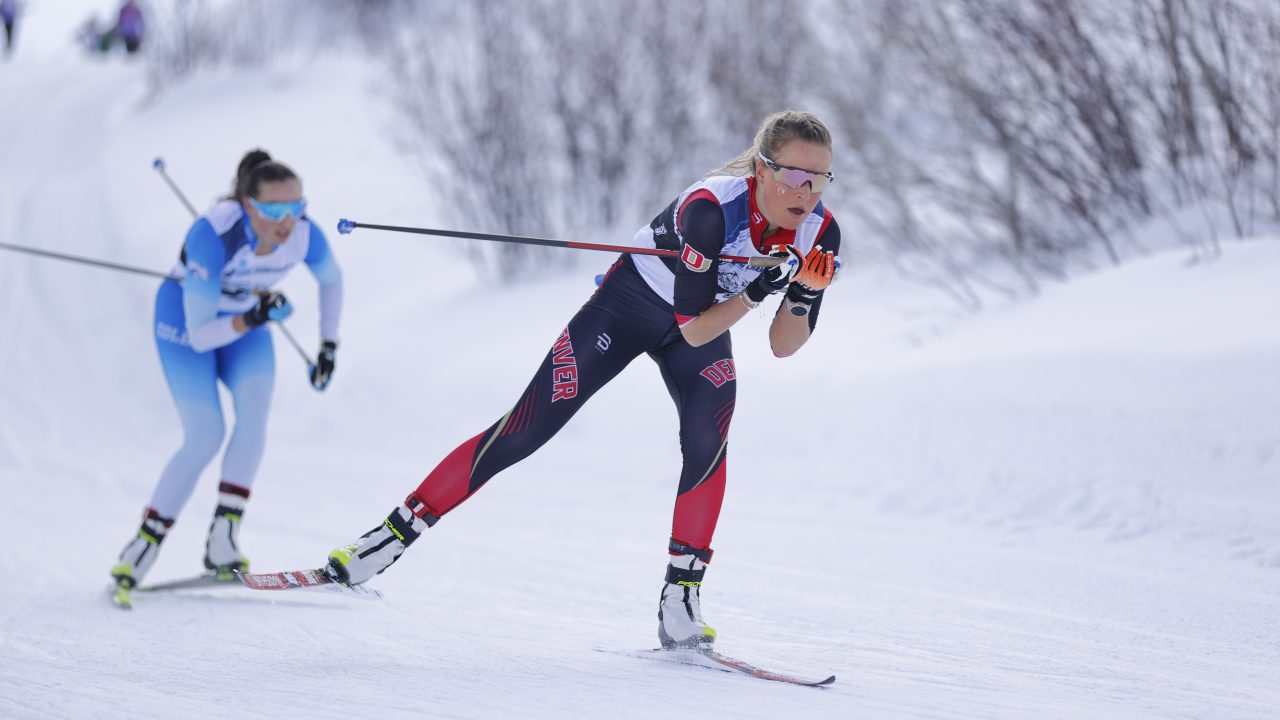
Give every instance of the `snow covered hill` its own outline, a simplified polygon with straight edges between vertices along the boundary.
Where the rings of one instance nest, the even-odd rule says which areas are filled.
[[[132,614],[109,605],[107,573],[180,435],[150,335],[153,280],[0,252],[0,477],[8,509],[0,530],[0,572],[10,582],[0,607],[0,718],[215,717],[302,717],[813,717],[1004,718],[1273,718],[1280,701],[1280,368],[1280,241],[1266,238],[1229,245],[1219,261],[1191,266],[1180,253],[1159,255],[1048,290],[1038,299],[957,318],[943,301],[873,268],[852,268],[829,294],[818,335],[797,357],[777,361],[767,348],[763,313],[734,329],[740,382],[727,495],[703,602],[724,651],[766,667],[840,677],[831,689],[804,689],[620,655],[655,644],[656,607],[679,461],[674,414],[654,368],[638,360],[539,454],[495,479],[374,582],[387,598],[375,603],[304,593],[272,598],[232,589],[140,597]],[[37,54],[0,67],[0,240],[165,271],[190,220],[149,166],[156,155],[199,206],[225,191],[240,154],[261,145],[300,171],[313,211],[328,231],[339,217],[431,226],[434,194],[395,151],[373,100],[377,70],[342,57],[284,70],[209,73],[159,98],[145,98],[140,67]],[[349,287],[335,384],[322,396],[307,386],[301,361],[277,335],[278,374],[268,449],[242,536],[256,570],[312,566],[381,519],[448,450],[504,413],[611,256],[601,254],[589,269],[502,288],[477,277],[444,242],[369,233],[330,233]],[[217,480],[215,464],[178,522],[151,577],[159,581],[197,572]],[[289,325],[311,353],[316,343],[314,284],[303,270],[284,285],[300,310]]]

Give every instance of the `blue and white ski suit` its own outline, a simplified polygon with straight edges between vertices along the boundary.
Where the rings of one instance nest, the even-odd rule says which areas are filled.
[[[266,325],[239,334],[232,326],[232,318],[251,309],[258,301],[254,292],[272,288],[300,261],[305,263],[319,282],[321,338],[336,341],[343,295],[342,275],[323,233],[305,217],[299,220],[288,240],[266,255],[256,255],[257,239],[238,201],[222,200],[197,219],[187,234],[180,261],[171,273],[183,281],[165,280],[158,290],[155,308],[155,335],[161,363],[184,428],[183,444],[167,464],[150,500],[150,508],[165,518],[176,518],[190,496],[199,476],[221,447],[226,430],[216,381],[220,380],[229,389],[235,411],[235,426],[223,457],[221,481],[247,491],[251,488],[263,454],[268,412],[275,374],[273,343]]]

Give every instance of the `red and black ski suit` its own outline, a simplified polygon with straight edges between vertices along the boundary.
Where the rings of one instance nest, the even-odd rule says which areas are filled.
[[[748,178],[713,177],[693,185],[637,235],[634,245],[679,250],[681,259],[625,254],[613,264],[597,290],[561,332],[519,400],[497,422],[451,451],[407,498],[408,508],[431,525],[473,494],[494,475],[532,454],[558,432],[588,399],[642,353],[647,353],[658,365],[679,414],[682,465],[669,550],[676,554],[694,553],[707,562],[726,483],[727,440],[736,398],[736,379],[729,331],[696,348],[684,340],[679,327],[713,304],[731,299],[762,271],[757,268],[715,261],[721,255],[766,255],[775,247],[793,243],[803,252],[816,244],[839,253],[839,227],[820,203],[797,231],[780,230],[762,243],[760,236],[767,225],[754,203],[754,181]],[[822,299],[820,295],[809,314],[810,330],[815,327]]]

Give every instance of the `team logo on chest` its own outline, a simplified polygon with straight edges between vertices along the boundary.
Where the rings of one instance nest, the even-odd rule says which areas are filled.
[[[562,399],[571,399],[577,396],[578,388],[578,370],[568,329],[564,328],[552,349],[552,386],[553,394],[551,399],[553,403]]]

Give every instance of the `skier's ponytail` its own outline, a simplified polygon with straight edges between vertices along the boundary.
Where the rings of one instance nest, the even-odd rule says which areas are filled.
[[[240,199],[256,197],[262,182],[276,182],[291,179],[297,179],[297,175],[289,168],[281,163],[273,161],[269,153],[259,148],[247,152],[239,163],[230,199]]]

